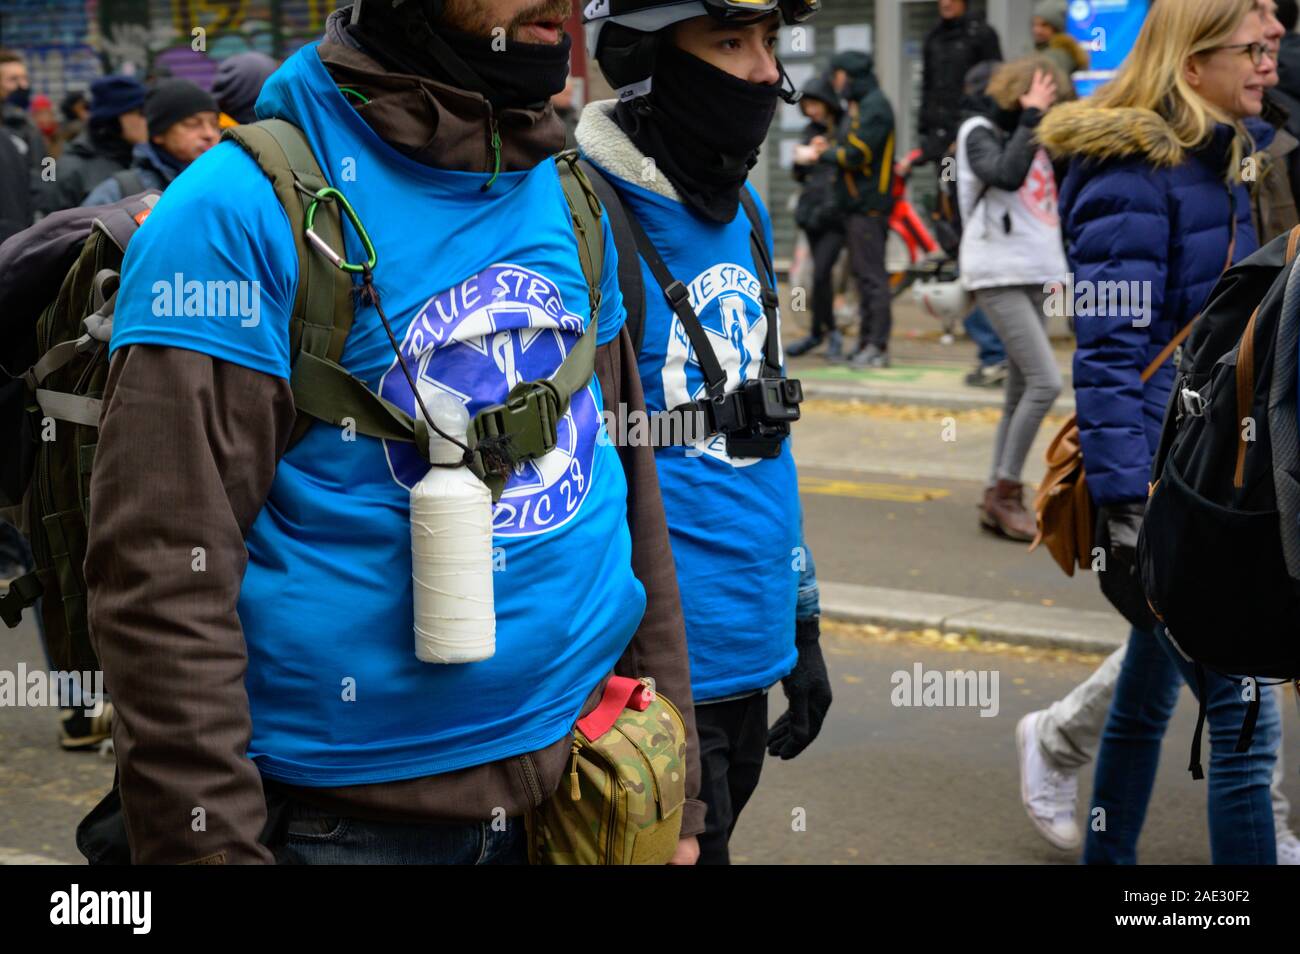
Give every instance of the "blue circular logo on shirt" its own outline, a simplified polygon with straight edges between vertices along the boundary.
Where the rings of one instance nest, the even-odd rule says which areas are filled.
[[[552,377],[584,331],[584,318],[565,309],[557,285],[533,270],[510,264],[496,264],[431,298],[414,317],[400,346],[402,354],[426,402],[433,393],[447,393],[467,407],[471,419],[482,407],[502,402],[516,383]],[[601,421],[590,385],[572,396],[569,409],[557,426],[557,447],[542,458],[517,463],[494,510],[493,531],[498,536],[531,536],[561,527],[578,511],[590,488],[595,443]],[[408,489],[425,477],[430,467],[410,442],[384,441],[393,480]],[[380,381],[380,395],[415,417],[419,412],[405,375],[395,359]]]

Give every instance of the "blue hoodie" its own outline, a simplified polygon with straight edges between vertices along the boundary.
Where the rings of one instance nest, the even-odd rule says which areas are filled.
[[[624,474],[614,448],[601,439],[601,390],[595,377],[560,424],[558,450],[516,470],[494,512],[496,652],[488,661],[459,665],[425,665],[413,655],[409,492],[427,470],[409,443],[389,443],[318,424],[280,461],[269,498],[245,539],[250,559],[237,606],[250,658],[246,679],[254,732],[247,751],[264,775],[306,786],[354,785],[413,778],[495,761],[552,744],[569,733],[584,701],[625,650],[644,612],[645,592],[632,572]],[[590,319],[587,290],[555,165],[502,174],[487,193],[483,174],[434,169],[408,159],[380,140],[336,89],[312,44],[298,52],[270,79],[258,103],[260,116],[286,118],[304,130],[323,168],[351,201],[377,249],[376,281],[386,313],[423,393],[449,392],[475,413],[519,381],[551,375]],[[169,188],[128,249],[111,347],[146,344],[192,349],[283,379],[289,376],[288,322],[299,276],[292,227],[268,180],[237,144],[223,143],[201,157]],[[415,403],[373,306],[359,306],[341,359],[345,368],[408,412]],[[613,339],[624,320],[609,229],[598,344]],[[240,281],[248,306],[233,316],[202,315],[209,282]],[[363,260],[358,237],[345,226],[346,256]]]

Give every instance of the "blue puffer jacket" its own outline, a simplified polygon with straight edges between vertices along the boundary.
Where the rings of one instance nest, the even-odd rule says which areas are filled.
[[[1235,217],[1234,263],[1258,248],[1246,186],[1225,183],[1234,129],[1221,123],[1202,147],[1186,153],[1174,139],[1170,127],[1153,111],[1129,108],[1098,108],[1085,100],[1056,107],[1040,123],[1039,139],[1055,156],[1071,158],[1059,199],[1063,234],[1074,282],[1076,349],[1073,368],[1078,423],[1089,489],[1096,505],[1146,499],[1152,461],[1174,375],[1173,361],[1167,361],[1144,386],[1140,373],[1182,327],[1200,312],[1225,265]],[[1272,140],[1273,129],[1252,119],[1247,124],[1258,149]],[[1122,286],[1102,283],[1123,283],[1129,305],[1117,294]]]

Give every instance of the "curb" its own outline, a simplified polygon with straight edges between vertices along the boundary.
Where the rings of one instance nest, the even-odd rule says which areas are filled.
[[[1125,644],[1129,628],[1116,613],[1043,606],[1011,601],[999,601],[906,590],[829,582],[820,582],[821,613],[824,617],[843,622],[882,625],[895,628],[936,629],[1021,645],[1089,652],[1109,653]]]
[[[991,389],[982,394],[972,387],[970,394],[956,391],[925,389],[905,389],[869,384],[852,384],[802,379],[804,397],[855,401],[899,405],[913,405],[956,410],[989,409],[999,410],[1004,406],[1002,389]],[[1067,415],[1075,412],[1075,404],[1072,397],[1061,396],[1052,406],[1051,413]],[[797,377],[797,369],[792,369],[792,374]]]

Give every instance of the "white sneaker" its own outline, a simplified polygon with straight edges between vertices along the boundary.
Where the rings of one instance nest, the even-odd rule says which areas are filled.
[[[1052,845],[1063,850],[1077,849],[1081,843],[1081,834],[1076,819],[1078,778],[1076,773],[1058,771],[1049,765],[1041,752],[1037,739],[1037,723],[1043,712],[1036,711],[1028,714],[1019,721],[1016,732],[1021,784],[1022,802],[1031,821],[1039,833]]]
[[[1276,852],[1278,865],[1300,865],[1300,838],[1288,828],[1280,827],[1278,830]]]

